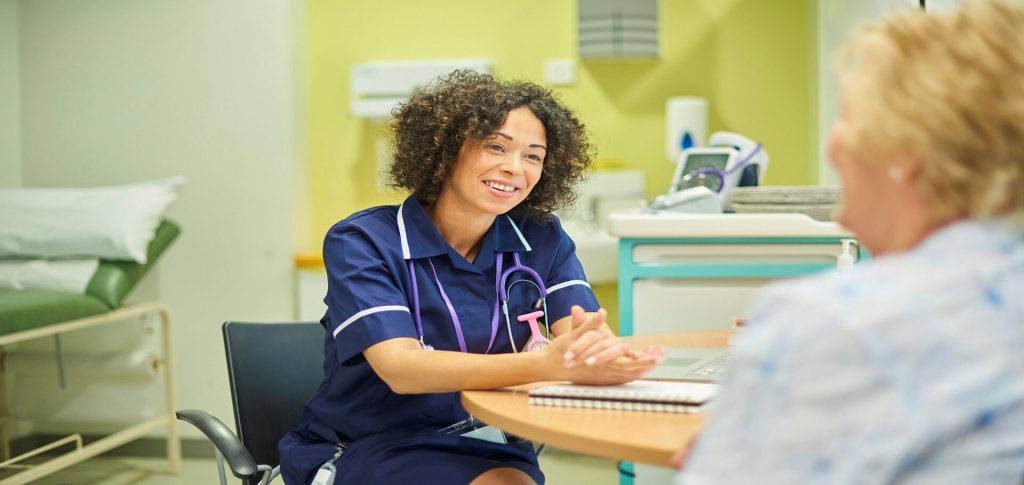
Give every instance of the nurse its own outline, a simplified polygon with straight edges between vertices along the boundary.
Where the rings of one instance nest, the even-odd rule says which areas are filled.
[[[591,384],[617,384],[641,377],[661,359],[660,349],[631,350],[609,330],[570,240],[551,211],[574,200],[573,187],[584,175],[591,159],[583,125],[545,89],[526,82],[503,82],[469,71],[458,71],[419,91],[393,112],[394,158],[390,171],[392,186],[412,192],[401,205],[370,208],[352,215],[330,229],[323,247],[328,279],[324,380],[318,392],[306,405],[302,422],[279,443],[282,471],[287,484],[307,484],[335,469],[335,484],[398,483],[544,483],[531,443],[486,427],[474,432],[454,425],[470,418],[460,404],[458,390],[493,388],[544,380],[568,380]],[[536,350],[526,352],[523,347],[540,339]]]

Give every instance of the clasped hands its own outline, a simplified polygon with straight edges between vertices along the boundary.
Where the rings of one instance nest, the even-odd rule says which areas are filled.
[[[604,385],[620,384],[638,379],[651,370],[664,358],[661,346],[650,345],[641,351],[632,350],[624,340],[614,335],[605,324],[607,314],[603,308],[594,313],[588,314],[580,306],[573,306],[571,317],[571,330],[556,337],[544,351],[549,353],[548,358],[561,362],[559,378],[583,384]]]

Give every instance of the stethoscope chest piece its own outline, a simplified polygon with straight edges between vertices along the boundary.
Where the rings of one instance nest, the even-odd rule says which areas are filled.
[[[537,351],[541,350],[549,345],[551,343],[548,339],[541,337],[541,339],[536,341],[532,340],[528,342],[526,347],[526,351]]]

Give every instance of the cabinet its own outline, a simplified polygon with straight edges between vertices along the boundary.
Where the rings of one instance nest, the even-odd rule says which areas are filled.
[[[612,215],[609,222],[610,232],[619,238],[619,328],[622,335],[724,328],[731,326],[731,317],[745,314],[747,306],[759,287],[774,279],[801,276],[835,268],[836,258],[841,252],[841,241],[853,237],[834,222],[820,222],[802,214],[660,214],[621,213]]]

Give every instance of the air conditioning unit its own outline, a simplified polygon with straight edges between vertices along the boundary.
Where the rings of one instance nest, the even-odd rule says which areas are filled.
[[[460,60],[390,61],[376,61],[353,66],[350,71],[350,106],[349,111],[352,116],[381,120],[388,118],[393,108],[400,102],[408,98],[415,88],[429,83],[457,69],[471,69],[484,74],[491,74],[493,61],[484,59],[465,59]]]

